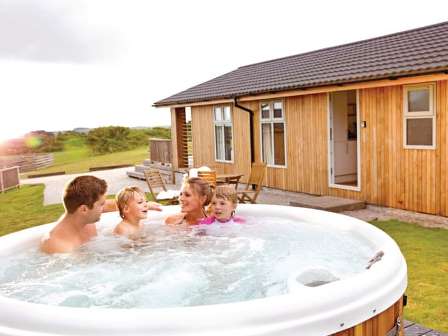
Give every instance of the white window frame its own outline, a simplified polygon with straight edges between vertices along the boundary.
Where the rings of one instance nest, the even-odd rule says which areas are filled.
[[[266,162],[267,167],[278,168],[287,168],[287,133],[285,113],[285,105],[283,100],[274,100],[268,101],[261,102],[259,106],[260,114],[260,125],[259,129],[260,133],[260,148],[261,150],[260,155],[263,162],[263,150],[262,127],[263,124],[271,124],[271,135],[272,133],[271,142],[271,147],[273,155],[273,161],[275,157],[274,149],[275,151],[274,142],[274,131],[273,126],[274,128],[274,123],[283,123],[284,129],[284,141],[285,161],[285,165],[277,165],[272,162]],[[274,118],[274,109],[273,107],[275,103],[282,103],[282,118]],[[269,118],[262,119],[262,105],[268,104],[269,108]]]
[[[231,105],[216,105],[212,107],[213,121],[214,143],[215,162],[228,163],[234,163],[234,145],[233,122],[233,113]],[[232,139],[231,146],[231,160],[219,159],[217,156],[217,149],[216,126],[221,127],[230,126],[231,128]],[[221,108],[223,120],[216,120],[215,109],[217,108]],[[224,120],[224,108],[227,107],[230,109],[230,120]],[[225,157],[225,142],[224,129],[222,135],[222,142],[224,145],[224,159]]]
[[[404,98],[403,107],[403,144],[405,149],[436,149],[436,117],[435,94],[435,83],[428,83],[430,84],[407,85],[403,87],[403,100]],[[432,145],[407,145],[407,119],[427,119],[432,117],[432,137]],[[417,89],[429,89],[429,111],[421,111],[409,112],[408,105],[408,92]]]

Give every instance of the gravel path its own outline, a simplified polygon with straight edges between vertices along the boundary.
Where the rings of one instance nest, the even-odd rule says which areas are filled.
[[[347,211],[343,212],[344,214],[358,218],[362,220],[368,221],[375,220],[386,220],[395,219],[406,222],[419,224],[424,227],[431,228],[441,228],[448,229],[448,217],[437,216],[409,211],[399,209],[389,208],[371,205],[368,205],[365,209],[353,211]]]

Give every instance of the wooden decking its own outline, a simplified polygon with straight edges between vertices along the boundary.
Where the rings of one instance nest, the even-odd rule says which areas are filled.
[[[335,212],[348,211],[356,210],[365,208],[366,206],[364,201],[355,200],[337,197],[327,196],[318,196],[303,194],[298,194],[293,201],[289,201],[289,205],[293,206],[311,208]]]
[[[404,325],[404,335],[407,336],[448,336],[448,333],[444,333],[425,327],[410,321],[405,320]]]

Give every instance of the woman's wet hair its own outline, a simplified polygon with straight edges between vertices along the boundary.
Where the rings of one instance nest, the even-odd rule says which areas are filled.
[[[197,195],[201,197],[206,196],[205,202],[204,202],[203,206],[207,206],[210,203],[213,196],[213,193],[209,183],[206,181],[198,177],[191,177],[186,180],[184,184],[190,186],[194,191]]]
[[[120,217],[124,219],[124,209],[125,207],[129,202],[130,201],[135,198],[135,193],[137,193],[141,195],[145,198],[145,194],[139,187],[133,186],[131,187],[126,187],[120,190],[116,197],[116,202],[119,212]]]

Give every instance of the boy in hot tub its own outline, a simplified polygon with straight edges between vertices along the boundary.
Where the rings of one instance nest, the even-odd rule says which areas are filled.
[[[122,220],[114,229],[113,234],[118,235],[125,236],[132,239],[137,239],[142,234],[143,226],[140,220],[146,219],[148,210],[161,210],[159,204],[152,202],[147,202],[145,194],[140,188],[133,186],[135,187],[125,187],[116,195],[116,202],[119,212],[119,214]]]

